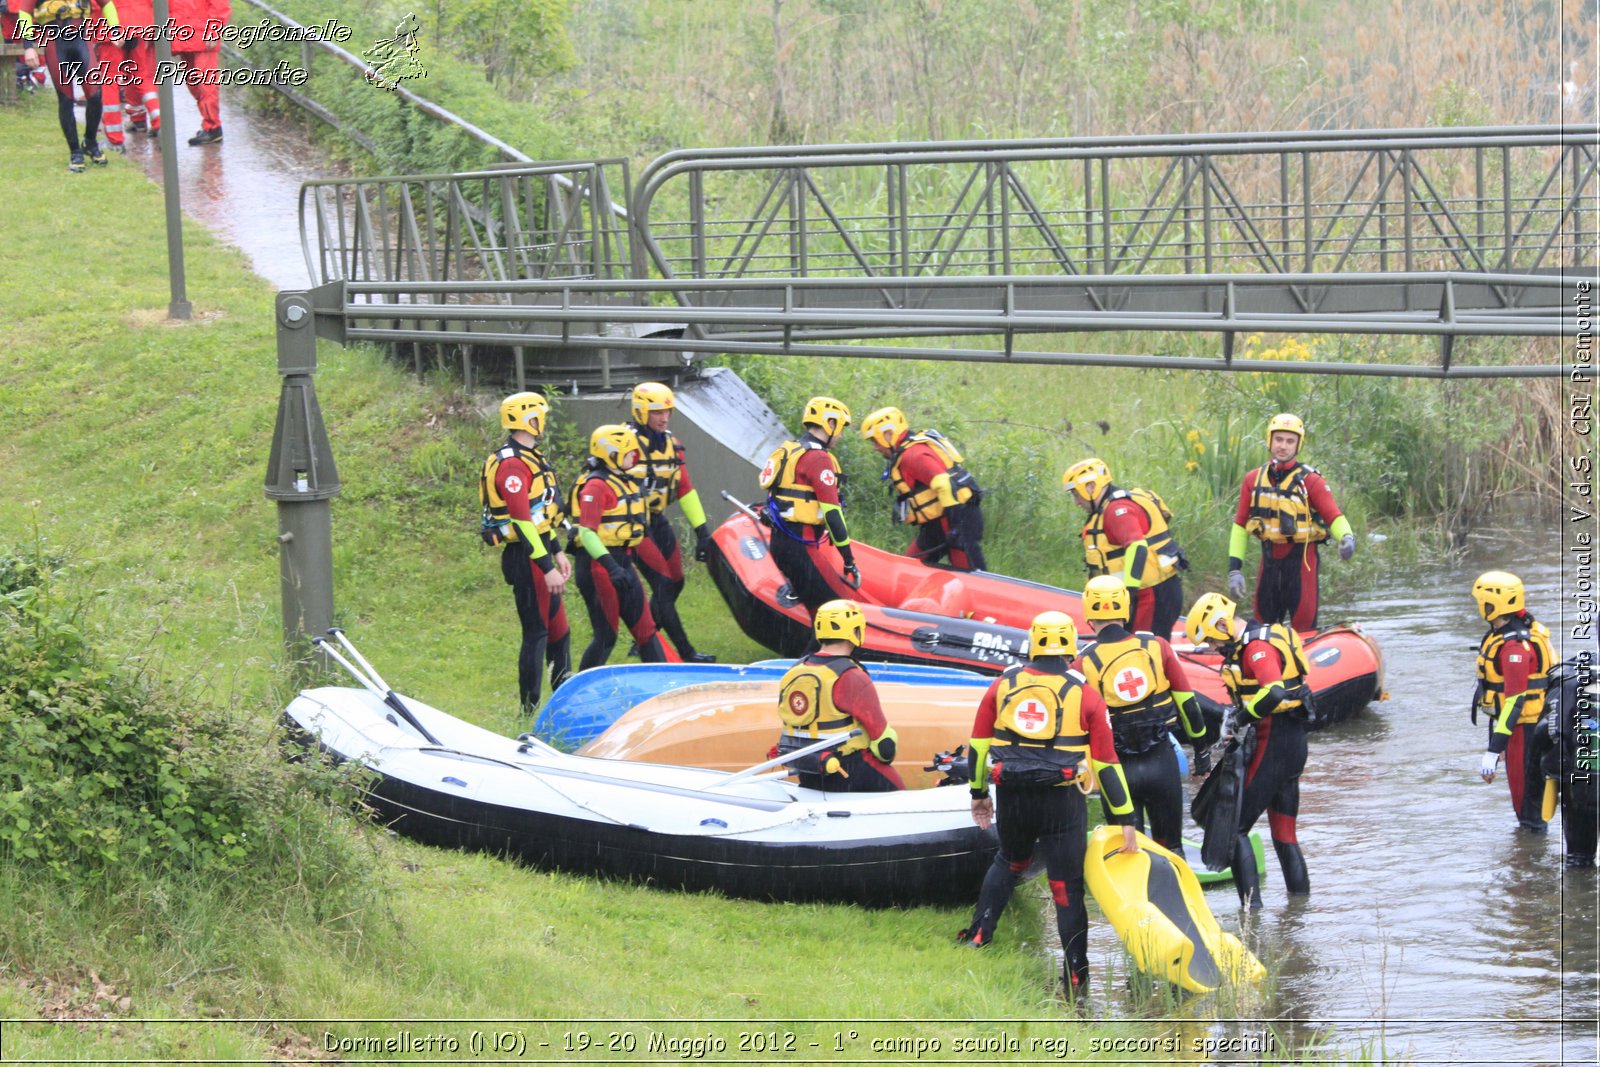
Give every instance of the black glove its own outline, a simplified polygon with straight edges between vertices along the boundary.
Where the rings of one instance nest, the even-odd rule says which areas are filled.
[[[707,524],[701,524],[695,528],[696,545],[694,551],[694,557],[697,562],[705,562],[708,558],[710,548],[712,540]]]
[[[602,559],[602,565],[612,584],[619,593],[628,589],[638,581],[631,568],[623,566],[615,557],[608,555]]]
[[[961,532],[963,512],[960,506],[947,508],[945,514],[948,526],[948,533],[946,539],[947,547],[954,549],[964,548],[964,539]]]
[[[844,568],[844,580],[849,587],[854,590],[859,590],[861,583],[861,575],[858,568],[853,562],[848,562]]]

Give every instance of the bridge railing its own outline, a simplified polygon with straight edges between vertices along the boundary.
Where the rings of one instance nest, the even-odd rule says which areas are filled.
[[[1258,274],[1418,271],[1534,272],[1592,262],[1600,224],[1593,207],[1598,139],[1593,127],[1553,126],[825,146],[677,151],[646,167],[632,203],[643,244],[662,275],[708,279],[750,277],[1019,275]]]

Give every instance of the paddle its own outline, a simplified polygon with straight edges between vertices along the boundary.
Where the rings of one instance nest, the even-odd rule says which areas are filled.
[[[703,788],[714,789],[740,782],[771,768],[789,763],[799,758],[820,752],[835,744],[843,742],[862,734],[862,730],[857,728],[844,733],[830,735],[800,749],[777,756],[713,782]]]
[[[317,637],[312,639],[312,644],[331,657],[342,666],[366,688],[399,714],[421,734],[430,744],[439,745],[443,744],[421,724],[400,698],[381,678],[365,659],[344,636],[341,628],[333,627],[328,630],[351,654],[359,662],[366,673],[357,669],[327,642],[327,638]]]
[[[762,529],[764,525],[759,514],[749,506],[740,501],[725,489],[719,492],[722,497],[755,523],[758,529]]]

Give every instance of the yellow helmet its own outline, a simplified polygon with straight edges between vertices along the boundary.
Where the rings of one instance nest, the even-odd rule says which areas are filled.
[[[1479,576],[1473,584],[1472,593],[1481,616],[1488,621],[1523,610],[1525,606],[1525,591],[1522,581],[1515,575],[1502,571],[1488,571]]]
[[[1220,593],[1205,593],[1195,602],[1186,619],[1186,634],[1192,644],[1199,645],[1207,641],[1216,641],[1228,645],[1236,640],[1233,628],[1236,610],[1236,603]]]
[[[502,427],[511,430],[522,430],[537,436],[542,436],[549,407],[547,399],[541,394],[534,392],[520,392],[507,397],[502,402],[500,410]]]
[[[642,451],[636,432],[629,427],[619,424],[607,424],[597,427],[590,435],[590,455],[619,472],[624,472],[640,463]]]
[[[849,410],[842,402],[834,398],[825,396],[815,396],[809,401],[804,410],[802,421],[806,425],[816,425],[826,430],[830,438],[839,435],[852,420]]]
[[[1295,434],[1303,445],[1305,434],[1303,421],[1297,416],[1291,413],[1279,413],[1269,420],[1266,436],[1269,447],[1273,433],[1281,431]]]
[[[1087,620],[1128,620],[1132,614],[1128,589],[1120,578],[1112,575],[1102,575],[1092,579],[1086,584],[1083,594],[1084,615]]]
[[[1077,639],[1076,626],[1072,617],[1060,611],[1046,611],[1036,616],[1029,626],[1030,657],[1053,656],[1063,656],[1070,659],[1077,656]]]
[[[1062,488],[1075,493],[1084,500],[1092,502],[1098,498],[1103,490],[1111,483],[1112,477],[1108,467],[1102,459],[1091,457],[1079,461],[1067,469],[1062,478]]]
[[[874,411],[864,419],[861,429],[863,438],[887,448],[893,448],[899,440],[909,432],[908,421],[901,410],[891,405]]]
[[[838,599],[823,604],[817,611],[813,623],[814,633],[818,641],[845,640],[858,647],[864,642],[865,617],[860,607],[854,600]]]
[[[647,422],[649,413],[675,409],[675,398],[672,390],[664,384],[653,382],[646,382],[638,385],[633,389],[631,412],[633,420],[642,426]]]

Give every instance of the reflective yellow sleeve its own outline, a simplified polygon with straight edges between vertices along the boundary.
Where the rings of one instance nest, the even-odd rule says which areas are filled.
[[[1186,737],[1197,740],[1203,737],[1206,732],[1204,720],[1196,701],[1194,693],[1189,691],[1172,691],[1172,696],[1179,712],[1179,719]]]
[[[842,509],[839,505],[830,503],[820,503],[820,511],[835,546],[843,546],[849,544],[850,540]]]
[[[1243,560],[1248,542],[1248,533],[1244,526],[1234,523],[1231,527],[1228,552],[1229,556]]]
[[[706,524],[706,516],[699,499],[697,490],[691,490],[690,492],[679,498],[678,502],[683,514],[689,521],[692,527],[698,527]]]
[[[609,557],[609,552],[595,531],[587,527],[578,526],[578,541],[593,560],[599,561]]]
[[[17,12],[18,24],[18,30],[20,38],[26,41],[31,41],[35,34],[33,17],[31,12]]]
[[[941,473],[933,478],[930,483],[930,487],[936,492],[939,501],[945,508],[953,508],[960,505],[952,487],[948,473]]]
[[[1268,714],[1282,702],[1288,692],[1281,681],[1275,681],[1260,690],[1244,702],[1245,709],[1251,717],[1258,720]]]
[[[1103,763],[1090,757],[1090,762],[1101,792],[1113,817],[1111,822],[1118,823],[1131,821],[1133,812],[1131,796],[1123,771],[1119,763]]]
[[[538,560],[547,554],[543,536],[539,532],[535,523],[530,520],[510,519],[511,523],[518,531],[522,539],[529,545],[530,555],[534,560]]]
[[[1126,546],[1120,577],[1126,588],[1136,590],[1142,587],[1141,575],[1145,572],[1150,552],[1147,540],[1141,539]]]
[[[1512,732],[1511,726],[1516,722],[1519,713],[1520,705],[1527,693],[1523,693],[1507,698],[1503,701],[1501,713],[1495,721],[1493,728],[1494,733],[1510,736]]]
[[[987,760],[992,738],[969,738],[969,766],[971,777],[970,791],[975,795],[988,795]]]
[[[106,0],[102,5],[102,15],[108,27],[113,28],[120,28],[120,20],[113,0]]]
[[[1338,540],[1353,532],[1349,520],[1345,515],[1342,514],[1334,519],[1329,528],[1330,535],[1333,539]]]

